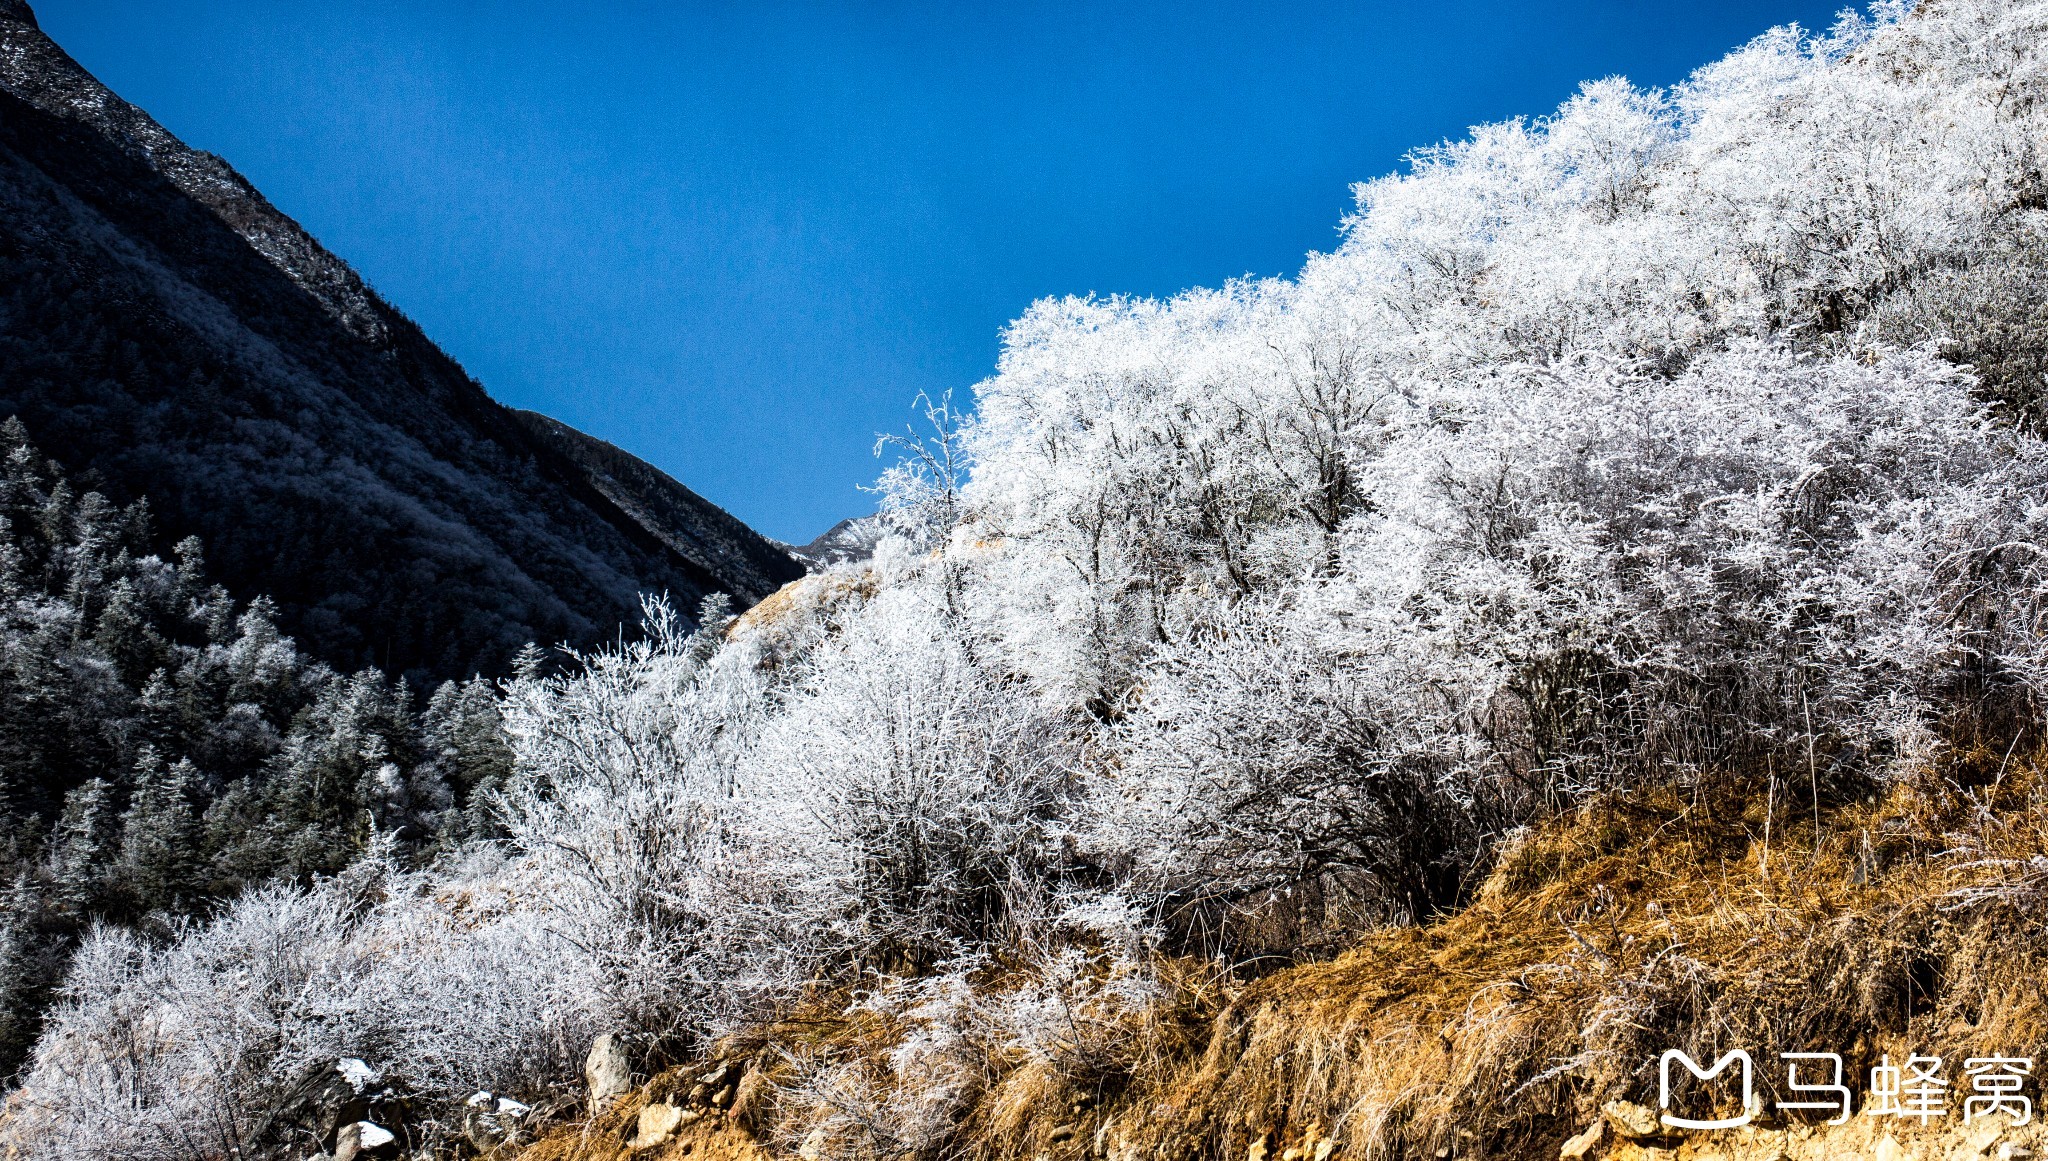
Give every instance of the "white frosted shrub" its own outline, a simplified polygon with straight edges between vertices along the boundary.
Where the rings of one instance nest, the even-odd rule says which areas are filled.
[[[496,887],[467,888],[385,870],[374,860],[309,889],[278,885],[255,890],[228,906],[219,917],[159,946],[123,929],[100,929],[83,943],[4,1130],[9,1141],[36,1145],[35,1155],[86,1159],[203,1158],[283,1144],[310,1148],[280,1116],[334,1075],[337,1060],[359,1057],[400,1090],[453,1099],[485,1087],[535,1094],[577,1060],[605,1014],[587,1009],[575,949]]]
[[[926,962],[949,955],[956,941],[983,944],[1004,930],[1020,900],[1038,891],[1058,861],[1050,826],[1063,812],[1069,775],[1065,720],[1045,712],[1020,684],[991,669],[965,625],[946,611],[938,576],[906,575],[867,605],[839,637],[813,651],[741,772],[747,815],[747,845],[774,862],[793,889],[829,904],[846,928],[849,947]]]
[[[2048,479],[2039,443],[1996,426],[1973,396],[1968,374],[1918,351],[1861,360],[1806,358],[1783,348],[1743,345],[1671,380],[1624,373],[1597,356],[1570,367],[1504,369],[1498,379],[1428,399],[1432,421],[1417,425],[1360,468],[1371,503],[1346,528],[1343,573],[1269,600],[1240,602],[1156,656],[1122,727],[1123,765],[1095,784],[1092,845],[1173,904],[1231,904],[1299,888],[1320,906],[1333,891],[1415,918],[1458,899],[1480,836],[1594,790],[1691,779],[1779,749],[1871,768],[1940,714],[1955,722],[1959,680],[1971,682],[1972,709],[1999,690],[2028,697],[2038,653],[2033,555]],[[2004,610],[1995,627],[1972,604]]]

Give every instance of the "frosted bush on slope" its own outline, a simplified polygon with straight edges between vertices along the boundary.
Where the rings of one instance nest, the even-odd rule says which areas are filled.
[[[1504,368],[1499,381],[1428,400],[1437,417],[1361,469],[1371,508],[1349,527],[1345,572],[1272,599],[1242,602],[1183,643],[1162,649],[1125,724],[1123,769],[1097,782],[1092,842],[1174,900],[1236,901],[1293,888],[1378,900],[1390,912],[1418,917],[1457,900],[1482,836],[1596,790],[1694,778],[1773,753],[1815,750],[1852,770],[1895,755],[1941,713],[1950,727],[2008,736],[2037,687],[2040,575],[2027,545],[2039,538],[2048,471],[2039,443],[1993,425],[1965,373],[1919,352],[1894,353],[1867,364],[1750,346],[1706,359],[1675,382],[1622,374],[1600,359],[1571,368]]]
[[[749,842],[813,899],[834,900],[847,928],[848,950],[922,964],[948,957],[957,946],[987,946],[1006,934],[1020,907],[1029,914],[1061,862],[1051,825],[1065,811],[1068,779],[1067,722],[1044,714],[1002,672],[991,672],[975,651],[972,629],[947,613],[941,570],[910,567],[864,608],[839,637],[814,649],[743,771]]]
[[[589,958],[598,986],[630,1024],[664,1036],[684,1026],[705,1001],[706,984],[695,969],[705,947],[721,938],[711,894],[731,822],[731,782],[720,744],[729,719],[704,703],[699,679],[710,650],[707,637],[690,636],[665,606],[652,605],[643,641],[582,656],[574,675],[515,684],[505,710],[520,777],[506,801],[504,825],[514,846],[526,853],[535,882],[550,885],[550,918]]]
[[[1898,6],[1878,6],[1874,20],[1847,18],[1828,36],[1806,41],[1792,29],[1774,30],[1666,92],[1640,92],[1614,80],[1589,84],[1550,119],[1481,127],[1467,140],[1419,152],[1413,173],[1362,184],[1343,247],[1304,269],[1303,289],[1371,303],[1426,340],[1432,357],[1553,359],[1589,347],[1662,366],[1733,334],[1851,332],[1879,301],[1930,272],[1983,260],[1987,242],[2039,211],[2041,129],[2039,43],[2048,25],[2037,5],[1963,0],[1904,18]]]
[[[1409,916],[1453,900],[1478,836],[1593,789],[1811,750],[1852,778],[1938,725],[1963,739],[2009,730],[2031,707],[2039,445],[1987,420],[1965,375],[1885,342],[1944,340],[1937,323],[2009,308],[1954,300],[2003,281],[1953,276],[1979,263],[2021,262],[2040,232],[2044,6],[1960,2],[1844,22],[1827,38],[1772,33],[1665,93],[1600,81],[1544,121],[1505,123],[1419,155],[1413,173],[1363,185],[1341,249],[1310,260],[1299,280],[1244,283],[1160,301],[1041,302],[1008,332],[1000,375],[981,386],[964,541],[1002,543],[972,597],[1003,651],[1045,697],[1114,718],[1124,757],[1097,785],[1093,848],[1129,872],[1151,864],[1163,902],[1255,899],[1349,875],[1361,896]],[[1396,837],[1420,829],[1428,839],[1388,862]]]
[[[611,1023],[674,1049],[689,1049],[808,980],[818,960],[844,945],[844,898],[836,893],[839,868],[777,858],[772,834],[757,833],[765,789],[751,781],[763,724],[788,685],[767,672],[756,642],[720,648],[730,617],[707,604],[701,629],[688,633],[663,602],[649,602],[644,640],[582,656],[573,674],[512,685],[505,713],[520,768],[517,789],[507,797],[505,823],[520,878],[544,894],[543,922],[578,949],[588,968],[592,1002]]]
[[[5,1136],[39,1156],[118,1159],[215,1157],[291,1145],[302,1150],[316,1145],[285,1115],[347,1057],[362,1058],[403,1090],[451,1094],[485,1086],[534,1092],[572,1066],[607,1014],[584,1005],[592,990],[579,971],[579,954],[503,886],[394,874],[373,860],[310,889],[279,885],[251,891],[207,925],[189,927],[167,946],[154,946],[129,930],[104,928],[84,942],[25,1082],[8,1106]]]
[[[993,1133],[1016,1136],[1020,1120],[1064,1080],[1078,1092],[1125,1069],[1154,1046],[1153,1006],[1167,991],[1155,972],[1154,935],[1125,900],[1101,895],[1045,916],[1035,932],[1009,949],[1007,970],[981,952],[939,964],[917,977],[886,976],[854,996],[846,1014],[861,1023],[872,1051],[845,1061],[838,1052],[794,1059],[797,1080],[780,1098],[782,1142],[799,1152],[846,1158],[902,1157],[947,1146],[967,1110],[992,1098],[1009,1109]],[[999,1081],[1007,1092],[989,1092]]]
[[[1733,336],[1774,337],[1814,351],[1859,350],[1867,312],[1928,274],[2001,258],[2000,244],[2040,218],[2038,144],[2045,134],[2038,47],[2048,27],[2036,5],[1958,4],[1902,24],[1853,22],[1817,43],[1774,32],[1666,94],[1599,82],[1545,122],[1483,127],[1469,141],[1420,153],[1414,173],[1363,185],[1341,249],[1310,260],[1299,281],[1245,283],[1159,301],[1068,300],[1038,304],[1008,331],[1000,375],[981,386],[972,448],[978,470],[964,497],[977,535],[1011,539],[1015,557],[993,572],[985,609],[1021,667],[1062,697],[1114,696],[1147,647],[1186,631],[1213,602],[1284,588],[1322,563],[1303,504],[1328,479],[1327,509],[1346,516],[1362,501],[1347,479],[1395,431],[1430,421],[1425,397],[1456,386],[1483,390],[1504,364],[1563,365],[1602,354],[1626,369],[1666,375]],[[1893,341],[1938,338],[1932,330],[1890,325]]]
[[[703,681],[717,629],[689,635],[656,603],[645,642],[587,656],[577,676],[513,683],[505,706],[522,777],[497,806],[512,851],[405,875],[387,866],[388,844],[342,878],[254,892],[160,947],[125,932],[104,931],[87,942],[4,1132],[81,1157],[203,1156],[278,1145],[274,1118],[341,1058],[361,1058],[401,1089],[452,1100],[480,1089],[538,1095],[551,1080],[574,1070],[594,1034],[622,1028],[692,1042],[708,1028],[753,1012],[752,999],[786,993],[792,956],[799,979],[809,972],[807,913],[762,918],[743,863],[727,858],[732,794],[723,747],[756,694],[744,664],[729,665],[724,682]]]
[[[266,1088],[275,1094],[291,1084],[286,1074],[300,1065],[305,1036],[336,1006],[356,964],[335,963],[331,953],[346,931],[338,913],[287,887],[255,891],[220,922],[165,949],[151,948],[131,930],[102,928],[80,946],[66,985],[67,1000],[53,1012],[9,1125],[10,1135],[35,1141],[51,1155],[103,1158],[216,1155],[229,1151],[255,1129],[250,1098]]]

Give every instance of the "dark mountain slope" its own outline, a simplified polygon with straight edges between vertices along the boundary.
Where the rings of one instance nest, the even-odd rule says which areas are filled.
[[[801,563],[792,569],[792,554],[653,466],[612,445],[536,412],[515,409],[512,413],[541,442],[578,465],[591,485],[650,531],[665,545],[687,559],[719,561],[719,575],[727,582],[763,596],[801,574]]]
[[[497,668],[525,641],[592,641],[636,620],[639,593],[666,590],[686,609],[716,590],[745,606],[801,572],[801,566],[740,523],[623,451],[501,407],[423,334],[217,157],[189,149],[90,77],[39,31],[24,4],[0,0],[0,415],[20,414],[38,444],[118,502],[148,496],[165,542],[196,533],[206,542],[209,569],[239,595],[268,593],[279,603],[282,627],[330,663],[447,676]]]

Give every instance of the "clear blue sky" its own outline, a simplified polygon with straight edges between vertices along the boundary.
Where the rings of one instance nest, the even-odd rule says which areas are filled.
[[[1583,79],[1616,74],[1665,85],[1776,23],[1826,24],[1839,5],[1790,0],[1276,4],[1149,3],[913,6],[378,0],[34,0],[42,24],[85,65],[193,145],[220,153],[414,318],[504,402],[545,412],[639,454],[774,537],[803,542],[843,516],[870,510],[876,431],[901,428],[919,391],[966,390],[993,369],[1000,327],[1036,297],[1074,292],[1162,294],[1243,274],[1292,273],[1306,252],[1331,247],[1351,182],[1395,170],[1405,152],[1479,122],[1550,111]]]

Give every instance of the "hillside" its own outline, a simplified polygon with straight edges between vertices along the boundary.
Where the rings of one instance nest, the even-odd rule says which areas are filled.
[[[280,626],[314,655],[343,670],[373,665],[423,678],[501,671],[525,642],[588,644],[638,623],[641,593],[668,593],[686,610],[718,591],[745,607],[802,573],[801,565],[736,520],[626,453],[503,408],[410,322],[219,158],[190,149],[93,79],[40,32],[26,4],[0,3],[0,415],[19,415],[42,448],[119,505],[147,496],[165,546],[190,534],[205,540],[212,574],[243,600],[265,593],[276,602]]]
[[[1876,801],[1826,811],[1817,834],[1806,803],[1771,802],[1765,786],[1730,788],[1722,810],[1701,811],[1672,796],[1601,802],[1520,838],[1461,912],[1435,923],[1376,934],[1334,959],[1235,979],[1196,959],[1161,960],[1144,975],[1152,1001],[1139,1009],[1108,1002],[1114,955],[1100,954],[1050,1039],[1028,1044],[1008,1011],[1038,983],[1017,970],[983,970],[968,1009],[829,994],[719,1045],[700,1063],[664,1069],[518,1155],[524,1161],[747,1161],[772,1154],[886,1156],[937,1077],[952,1083],[948,1147],[968,1158],[1133,1161],[1150,1158],[1546,1158],[1935,1161],[2040,1156],[2048,1126],[2006,1113],[1964,1120],[1969,1059],[2040,1056],[2048,1015],[2039,986],[2043,773],[2035,761],[1997,762],[1945,769]],[[1924,1054],[1945,1060],[1944,1114],[1924,1119],[1782,1110],[1777,1103],[1813,1099],[1789,1089],[1782,1052],[1837,1052],[1862,1111],[1870,1068]],[[1735,1046],[1755,1057],[1756,1115],[1742,1128],[1684,1132],[1658,1124],[1658,1057],[1672,1047],[1708,1063]],[[865,1086],[821,1101],[813,1071],[824,1061],[864,1074]],[[2001,815],[1960,850],[1950,846],[1987,800]],[[1688,1115],[1740,1116],[1731,1084]],[[1801,1081],[1828,1080],[1826,1064],[1801,1066]]]
[[[694,627],[657,604],[641,634],[500,684],[481,833],[411,859],[380,835],[338,871],[269,882],[176,929],[87,931],[0,1121],[0,1147],[22,1157],[691,1159],[695,1161],[1432,1161],[2027,1157],[2042,1146],[2042,907],[2048,882],[2048,424],[2048,0],[1934,0],[1761,35],[1666,90],[1592,80],[1546,115],[1478,127],[1357,188],[1339,243],[1294,274],[1150,298],[1047,298],[1014,320],[969,416],[942,402],[877,484],[882,508],[849,551],[740,615]],[[1751,1079],[1677,1075],[1676,1050],[1701,1069],[1746,1052]]]

